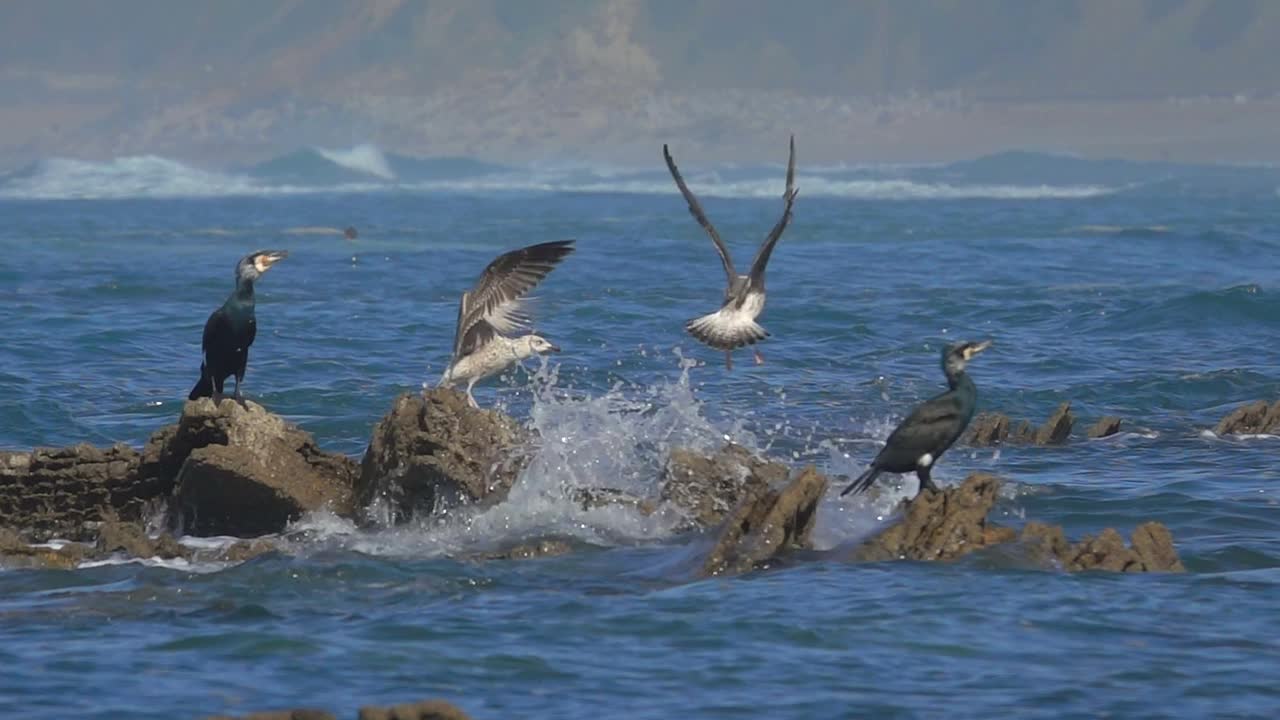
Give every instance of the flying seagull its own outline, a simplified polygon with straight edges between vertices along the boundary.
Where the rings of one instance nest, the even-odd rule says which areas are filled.
[[[534,355],[560,351],[558,347],[536,333],[513,337],[506,335],[527,328],[531,320],[522,307],[522,298],[551,272],[559,262],[574,251],[573,239],[536,244],[500,255],[486,267],[471,290],[463,293],[459,306],[452,358],[439,383],[445,387],[465,382],[468,401],[474,407],[479,407],[472,394],[472,388],[478,381],[499,373],[514,363]]]
[[[717,311],[686,322],[686,330],[698,340],[713,348],[726,351],[726,369],[732,369],[732,350],[753,344],[769,336],[768,332],[755,321],[764,309],[766,296],[765,287],[765,270],[774,247],[790,221],[793,202],[798,192],[794,187],[795,157],[794,136],[791,136],[783,214],[759,248],[747,275],[739,275],[735,269],[728,249],[681,176],[666,145],[663,146],[664,157],[669,170],[688,205],[689,211],[710,237],[720,256],[727,278],[723,306]],[[754,358],[757,365],[765,361],[759,349],[754,349]]]

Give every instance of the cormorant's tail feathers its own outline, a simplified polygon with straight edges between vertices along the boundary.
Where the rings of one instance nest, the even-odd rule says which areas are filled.
[[[691,320],[686,323],[686,330],[699,341],[717,350],[731,350],[753,344],[770,336],[764,328],[744,314],[721,310]]]
[[[206,368],[202,363],[201,370],[201,377],[191,391],[188,398],[190,400],[195,400],[204,397],[212,397],[214,388],[211,376],[207,372]]]
[[[843,497],[853,492],[860,494],[865,491],[870,487],[881,472],[879,468],[872,466],[860,476],[851,483],[841,492],[840,496]]]

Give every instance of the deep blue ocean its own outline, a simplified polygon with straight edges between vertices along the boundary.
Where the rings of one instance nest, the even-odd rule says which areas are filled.
[[[559,168],[523,171],[462,163],[415,167],[368,149],[284,157],[271,166],[213,172],[158,158],[43,162],[0,179],[0,447],[125,442],[140,446],[153,430],[174,420],[199,371],[201,326],[232,289],[235,261],[258,248],[291,253],[258,284],[258,336],[250,355],[245,394],[312,432],[324,447],[358,456],[395,395],[437,381],[450,353],[458,298],[497,253],[535,242],[575,237],[578,249],[537,289],[536,327],[565,352],[477,386],[480,403],[500,406],[541,432],[542,445],[508,501],[486,512],[418,526],[368,531],[331,516],[306,517],[289,535],[288,551],[234,566],[122,561],[67,571],[0,570],[0,717],[169,718],[307,705],[352,715],[358,705],[446,697],[478,718],[1275,717],[1280,714],[1280,437],[1219,438],[1206,431],[1239,402],[1280,397],[1280,174],[1276,170],[1101,162],[1016,153],[943,167],[815,167],[800,140],[796,213],[769,266],[763,366],[739,351],[734,369],[683,333],[683,321],[719,307],[724,277],[710,242],[690,217],[661,165],[632,172]],[[582,510],[563,491],[601,485],[652,495],[671,447],[715,448],[728,438],[800,466],[854,475],[913,404],[944,387],[938,356],[945,342],[992,337],[996,345],[971,365],[982,408],[1040,421],[1067,399],[1082,422],[1066,447],[955,448],[938,463],[933,479],[946,486],[979,469],[1007,477],[1001,521],[1062,523],[1071,537],[1157,519],[1171,527],[1188,574],[1124,576],[1029,570],[987,555],[950,564],[803,562],[735,578],[692,581],[682,571],[698,543],[626,508]],[[672,150],[742,267],[781,212],[780,165],[700,168],[697,156]],[[816,545],[831,550],[874,532],[915,480],[874,502],[831,492],[820,509]],[[486,562],[456,558],[546,536],[573,538],[582,551],[553,559]],[[1121,435],[1087,442],[1083,425],[1106,414],[1126,419]]]

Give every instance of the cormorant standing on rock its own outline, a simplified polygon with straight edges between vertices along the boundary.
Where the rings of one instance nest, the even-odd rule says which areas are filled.
[[[212,397],[216,403],[222,399],[224,380],[233,374],[236,379],[234,398],[243,402],[241,390],[247,364],[248,350],[256,337],[254,282],[271,267],[288,255],[287,251],[259,251],[242,258],[236,266],[236,289],[219,308],[210,315],[203,330],[202,347],[204,358],[201,367],[201,377],[189,395],[190,401],[202,397]]]
[[[735,269],[727,247],[682,178],[665,143],[663,149],[666,164],[692,215],[710,236],[721,258],[728,282],[721,308],[717,311],[686,322],[686,330],[699,341],[713,348],[726,351],[726,369],[732,369],[732,350],[753,344],[769,336],[768,332],[754,320],[762,313],[765,303],[765,269],[775,245],[790,221],[793,203],[798,191],[794,188],[795,154],[794,135],[791,139],[784,195],[784,210],[782,216],[761,245],[747,275],[739,275]],[[754,349],[754,358],[757,366],[765,361],[759,350]]]
[[[537,354],[557,352],[561,349],[536,333],[513,338],[503,334],[526,328],[531,321],[522,308],[522,298],[574,250],[572,239],[537,244],[502,254],[487,265],[472,289],[463,293],[459,305],[452,358],[440,381],[442,387],[466,382],[466,394],[471,407],[479,407],[472,394],[472,387],[480,380],[498,373],[514,363]]]
[[[867,471],[845,488],[841,495],[867,490],[881,472],[902,473],[915,472],[919,480],[918,493],[924,489],[938,491],[930,476],[932,467],[942,455],[961,435],[974,415],[977,402],[977,388],[964,370],[968,362],[991,345],[991,340],[979,342],[963,342],[946,346],[942,356],[942,365],[950,390],[920,404],[893,432]]]

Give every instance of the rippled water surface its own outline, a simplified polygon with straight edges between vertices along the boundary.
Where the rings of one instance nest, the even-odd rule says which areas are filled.
[[[68,571],[0,570],[0,717],[160,718],[310,704],[350,714],[358,705],[445,696],[481,718],[532,717],[1035,717],[1275,717],[1280,708],[1280,575],[1279,438],[1217,438],[1204,431],[1239,401],[1280,397],[1280,198],[1273,192],[972,193],[975,197],[857,197],[805,192],[803,171],[794,222],[772,258],[762,367],[740,351],[734,371],[682,333],[683,320],[717,307],[724,279],[712,248],[673,193],[467,192],[353,192],[247,197],[0,201],[0,447],[143,441],[175,416],[198,373],[201,325],[230,290],[236,259],[260,247],[291,251],[258,285],[258,330],[245,392],[314,433],[324,447],[357,455],[394,395],[438,378],[450,350],[458,296],[496,253],[525,244],[572,236],[579,248],[538,291],[537,326],[566,352],[478,387],[479,402],[500,405],[540,430],[546,440],[509,501],[481,515],[439,525],[362,532],[333,517],[307,517],[284,552],[232,567],[111,565]],[[837,474],[854,474],[910,406],[943,386],[937,359],[943,342],[986,337],[997,344],[971,366],[983,408],[1040,420],[1066,399],[1085,423],[1106,414],[1125,417],[1127,433],[1057,448],[954,449],[933,474],[943,485],[985,469],[1010,479],[999,512],[1013,525],[1029,518],[1063,524],[1071,536],[1158,519],[1170,525],[1190,574],[1173,576],[1061,575],[986,556],[952,564],[803,562],[743,577],[690,582],[684,569],[698,544],[624,509],[581,511],[562,489],[603,484],[651,494],[664,454],[673,446],[714,447],[726,438]],[[706,198],[706,208],[744,265],[781,208],[775,194]],[[830,494],[820,510],[817,545],[828,549],[865,535],[914,482],[873,506]],[[542,536],[569,537],[580,553],[522,562],[454,561],[458,554]],[[356,242],[306,228],[359,227]]]

